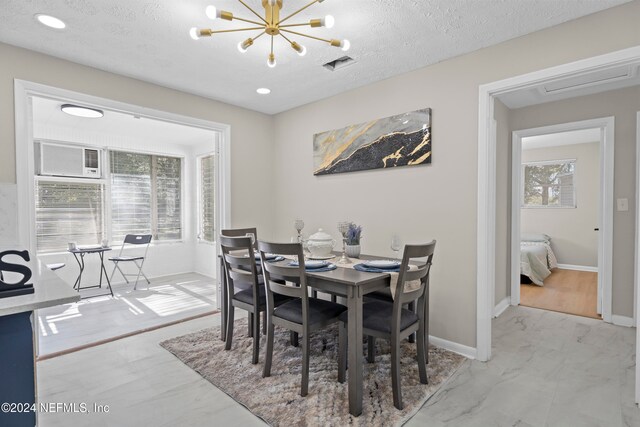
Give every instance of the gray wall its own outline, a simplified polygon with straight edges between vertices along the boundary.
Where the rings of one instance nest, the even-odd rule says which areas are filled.
[[[545,233],[552,237],[551,245],[557,257],[559,263],[579,266],[598,267],[598,234],[594,230],[598,225],[598,212],[600,176],[599,153],[600,146],[599,142],[525,150],[521,153],[523,163],[529,162],[551,160],[576,159],[576,169],[574,179],[574,185],[576,197],[576,208],[521,208],[521,233]]]
[[[431,330],[434,336],[475,347],[476,329],[476,264],[478,85],[640,44],[637,18],[640,14],[640,1],[628,4],[446,61],[279,114],[275,118],[275,179],[273,187],[277,210],[275,221],[277,236],[285,240],[294,233],[293,222],[296,217],[305,218],[308,232],[323,227],[337,237],[336,224],[341,219],[350,219],[364,226],[363,252],[390,255],[389,242],[392,232],[398,232],[408,241],[438,240],[431,291]],[[433,163],[428,166],[369,171],[320,177],[313,176],[312,137],[316,133],[425,107],[433,108]],[[630,287],[623,296],[628,304],[632,299]],[[616,306],[620,314],[627,314],[627,308]],[[632,222],[626,232],[632,235]]]
[[[260,236],[269,237],[272,229],[273,217],[272,200],[270,196],[273,167],[272,157],[273,121],[271,116],[118,75],[102,71],[31,51],[0,43],[0,178],[0,182],[16,183],[14,112],[14,79],[20,79],[146,107],[231,125],[231,182],[231,216],[233,226],[257,225],[263,231]],[[256,206],[263,207],[257,211]]]
[[[618,212],[614,206],[608,207],[614,212],[613,249],[613,287],[612,292],[613,314],[622,316],[633,317],[634,285],[634,264],[635,244],[634,240],[635,220],[635,170],[636,148],[636,112],[640,110],[640,86],[546,104],[511,110],[511,130],[517,130],[611,116],[615,116],[615,143],[614,198],[629,198],[629,212]]]

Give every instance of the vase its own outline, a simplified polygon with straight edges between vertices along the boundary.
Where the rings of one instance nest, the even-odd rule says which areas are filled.
[[[355,245],[351,245],[347,244],[346,246],[345,244],[345,251],[347,256],[349,257],[358,258],[360,254],[361,249],[360,244]]]

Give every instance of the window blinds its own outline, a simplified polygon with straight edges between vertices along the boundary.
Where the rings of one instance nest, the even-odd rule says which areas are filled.
[[[200,186],[200,239],[207,242],[215,242],[216,238],[215,221],[215,159],[214,155],[208,155],[200,158],[200,168],[201,172],[200,177],[201,181]]]
[[[111,173],[112,239],[117,242],[122,241],[126,234],[152,234],[155,240],[177,240],[182,238],[181,215],[181,158],[114,151],[110,152]]]
[[[48,252],[64,250],[69,242],[75,242],[81,245],[97,244],[101,241],[104,234],[103,196],[104,188],[103,184],[36,181],[36,231],[38,252]]]

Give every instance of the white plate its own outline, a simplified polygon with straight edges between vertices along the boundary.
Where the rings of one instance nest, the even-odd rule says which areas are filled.
[[[365,266],[373,268],[394,268],[399,266],[400,262],[393,260],[369,260],[364,263]]]
[[[325,256],[309,256],[308,259],[311,260],[326,260],[331,259],[335,257],[335,255],[329,255]]]
[[[265,259],[267,260],[271,260],[277,258],[277,254],[265,253]],[[259,253],[255,254],[255,260],[260,260],[260,254]]]
[[[311,269],[313,269],[325,267],[329,265],[330,264],[326,261],[322,260],[309,260],[305,261],[305,267]]]

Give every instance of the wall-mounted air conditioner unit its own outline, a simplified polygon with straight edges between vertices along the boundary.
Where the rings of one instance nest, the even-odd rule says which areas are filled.
[[[53,176],[89,178],[102,178],[101,164],[102,160],[102,150],[100,149],[44,142],[36,142],[35,147],[36,175]]]

